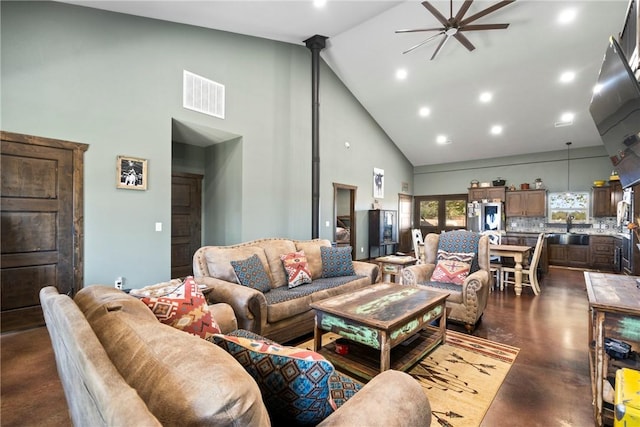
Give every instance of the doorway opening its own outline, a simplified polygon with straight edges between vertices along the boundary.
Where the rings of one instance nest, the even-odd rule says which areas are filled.
[[[356,259],[356,230],[355,203],[357,190],[357,186],[335,183],[333,183],[334,189],[334,218],[335,224],[333,238],[337,246],[351,246],[352,250],[352,259]]]

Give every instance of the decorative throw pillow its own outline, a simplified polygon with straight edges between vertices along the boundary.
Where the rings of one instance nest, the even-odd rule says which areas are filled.
[[[244,260],[236,261],[230,261],[240,284],[260,291],[264,293],[271,290],[270,280],[258,256],[254,254],[250,257]]]
[[[322,273],[322,277],[327,278],[331,277],[350,276],[355,275],[351,254],[352,250],[351,246],[347,246],[345,247],[321,247]]]
[[[303,284],[307,284],[312,282],[311,274],[307,260],[304,251],[299,251],[283,255],[280,256],[287,275],[288,288],[293,288]]]
[[[442,250],[438,250],[437,259],[437,263],[431,278],[432,281],[458,284],[462,285],[469,273],[471,267],[471,263],[475,254],[473,253],[463,253],[447,252]]]
[[[144,297],[140,299],[152,310],[160,322],[167,324],[188,333],[204,338],[220,333],[220,329],[209,311],[206,299],[191,275],[180,284],[164,296],[156,296]]]
[[[223,348],[235,358],[257,382],[262,393],[264,403],[270,415],[280,421],[288,420],[300,424],[316,425],[337,409],[333,400],[329,383],[335,371],[333,365],[319,354],[309,350],[292,347],[280,346],[268,340],[260,340],[228,335],[218,334],[209,339]]]

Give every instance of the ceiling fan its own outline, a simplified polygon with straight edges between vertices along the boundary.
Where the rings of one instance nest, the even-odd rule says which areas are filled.
[[[510,24],[482,24],[468,25],[472,22],[509,4],[516,0],[509,0],[501,1],[467,18],[463,19],[465,14],[468,10],[473,2],[473,0],[465,0],[455,16],[453,16],[453,0],[450,0],[450,18],[446,19],[429,1],[423,1],[422,4],[428,11],[432,13],[443,26],[439,28],[406,29],[396,30],[395,33],[404,33],[434,31],[438,31],[438,33],[432,36],[403,52],[405,54],[410,52],[417,48],[442,35],[446,36],[439,43],[430,59],[435,59],[437,55],[449,38],[454,37],[471,52],[476,48],[462,32],[472,31],[502,29],[506,29]]]

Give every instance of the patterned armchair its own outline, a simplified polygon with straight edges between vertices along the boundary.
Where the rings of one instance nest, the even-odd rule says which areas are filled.
[[[440,234],[428,234],[424,240],[424,263],[408,267],[403,270],[403,284],[408,285],[418,285],[451,293],[447,300],[447,320],[463,324],[468,332],[472,332],[480,319],[486,306],[491,284],[491,277],[489,257],[489,238],[474,232],[463,230],[456,230]]]

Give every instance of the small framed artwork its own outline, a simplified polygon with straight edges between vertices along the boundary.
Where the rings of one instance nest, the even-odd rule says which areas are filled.
[[[374,168],[373,171],[373,197],[379,199],[384,198],[384,169]]]
[[[139,190],[147,190],[147,160],[125,156],[117,156],[117,179],[116,188]]]

